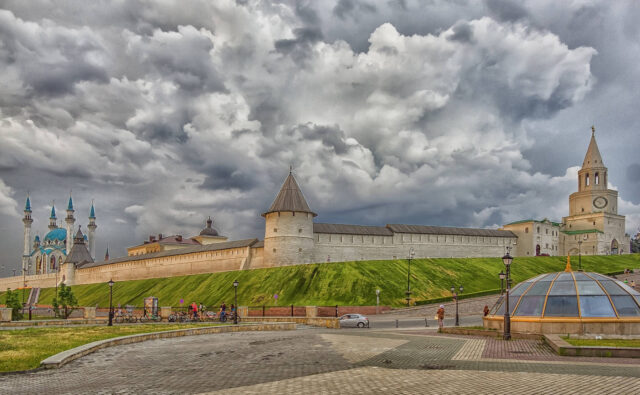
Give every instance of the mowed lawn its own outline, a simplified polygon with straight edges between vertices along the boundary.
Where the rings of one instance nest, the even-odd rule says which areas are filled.
[[[216,324],[142,324],[138,325],[118,325],[110,327],[106,326],[74,327],[36,328],[13,330],[0,330],[0,372],[31,369],[39,367],[41,361],[60,352],[85,344],[100,340],[129,335],[188,328],[196,326],[212,326]]]
[[[610,347],[632,347],[636,348],[640,347],[640,339],[602,339],[598,340],[594,339],[576,339],[568,337],[563,337],[563,339],[573,346],[582,346],[591,347],[595,346]]]
[[[181,298],[186,304],[194,301],[209,306],[219,306],[223,300],[228,304],[233,303],[233,280],[239,280],[238,304],[252,306],[275,305],[274,295],[278,294],[278,305],[316,305],[320,306],[343,305],[376,305],[375,289],[380,289],[381,305],[402,306],[405,302],[408,260],[388,260],[327,263],[289,266],[276,268],[118,282],[113,287],[114,304],[142,306],[144,296],[158,296],[160,306],[179,306]],[[411,264],[411,282],[412,296],[418,301],[450,295],[449,287],[463,285],[466,293],[483,291],[500,288],[498,274],[504,267],[500,258],[438,258],[434,259],[414,259]],[[566,257],[519,257],[514,259],[512,266],[512,276],[516,283],[542,273],[565,270]],[[626,268],[640,268],[640,254],[615,256],[582,256],[583,270],[604,273],[620,271]],[[108,306],[109,288],[106,283],[72,286],[73,291],[81,306]],[[54,294],[54,288],[42,289],[39,304],[50,304]],[[578,269],[578,257],[571,257],[574,270]]]

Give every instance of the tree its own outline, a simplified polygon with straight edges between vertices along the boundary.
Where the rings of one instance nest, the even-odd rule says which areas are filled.
[[[22,303],[21,303],[17,292],[13,292],[9,289],[7,289],[5,304],[7,308],[12,308],[12,320],[18,320],[22,319]]]
[[[63,283],[58,289],[58,294],[53,300],[53,306],[54,312],[57,317],[60,316],[66,320],[70,315],[78,306],[78,302],[71,289],[71,287],[67,286]]]
[[[631,239],[631,252],[634,253],[640,253],[640,232],[638,232],[635,237]]]

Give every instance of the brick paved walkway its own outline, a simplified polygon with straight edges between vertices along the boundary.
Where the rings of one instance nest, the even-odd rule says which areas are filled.
[[[30,393],[34,394],[89,393],[198,393],[224,390],[233,393],[419,393],[553,393],[574,391],[582,393],[628,393],[640,386],[640,368],[637,360],[561,357],[553,354],[547,346],[538,341],[518,340],[509,342],[493,339],[438,335],[425,331],[411,333],[367,330],[332,330],[306,329],[287,332],[231,333],[158,340],[100,350],[56,370],[0,376],[0,394]]]

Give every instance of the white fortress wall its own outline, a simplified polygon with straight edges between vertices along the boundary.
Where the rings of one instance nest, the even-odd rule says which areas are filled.
[[[397,233],[391,236],[340,234],[314,234],[315,245],[313,257],[315,262],[372,260],[395,259],[404,259],[408,257],[410,249],[414,248],[415,258],[458,257],[499,257],[504,255],[506,246],[513,246],[516,237],[500,237],[452,235],[418,234],[401,234]]]

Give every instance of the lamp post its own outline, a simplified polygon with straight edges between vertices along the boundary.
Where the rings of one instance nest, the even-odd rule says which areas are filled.
[[[500,295],[504,294],[503,293],[504,287],[504,282],[506,275],[501,269],[501,272],[498,274],[500,279],[501,289]]]
[[[411,247],[409,252],[408,261],[408,267],[407,286],[406,297],[407,303],[407,307],[410,307],[411,296],[410,281],[410,275],[411,261],[413,258],[415,254],[413,247]]]
[[[379,314],[379,303],[380,293],[380,289],[376,289],[376,314]]]
[[[510,277],[510,266],[513,260],[508,251],[505,256],[501,257],[506,268],[506,306],[504,316],[504,327],[503,340],[510,340],[511,336],[510,329],[510,319],[509,296],[510,288],[511,284]]]
[[[456,293],[456,289],[455,286],[451,286],[451,291],[453,298],[455,301],[456,312],[455,319],[455,326],[459,326],[459,321],[458,302],[458,293]],[[463,291],[463,287],[461,284],[459,287],[459,292],[462,293]]]
[[[234,289],[235,308],[234,317],[234,324],[237,325],[238,323],[238,311],[237,294],[237,290],[239,283],[236,279],[233,283]]]
[[[582,271],[581,264],[581,248],[582,240],[580,240],[578,241],[579,251],[579,269],[577,270]]]
[[[108,283],[109,287],[109,305],[108,322],[108,326],[113,326],[113,314],[112,295],[112,291],[114,283],[114,282],[111,278]]]

